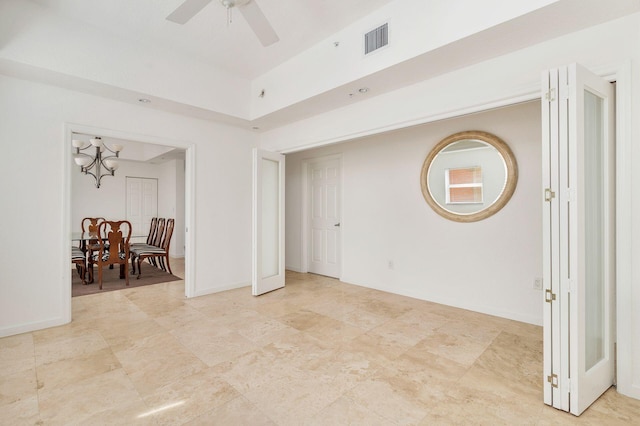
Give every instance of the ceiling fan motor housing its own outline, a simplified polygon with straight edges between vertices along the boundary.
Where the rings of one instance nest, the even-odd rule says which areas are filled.
[[[247,4],[251,0],[220,0],[221,4],[227,9]]]

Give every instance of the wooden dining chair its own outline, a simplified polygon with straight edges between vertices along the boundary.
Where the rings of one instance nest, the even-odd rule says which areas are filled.
[[[130,250],[150,245],[152,245],[155,240],[158,227],[159,219],[158,217],[153,217],[151,220],[149,230],[147,237],[146,242],[142,243],[130,243]],[[161,219],[163,221],[165,220]]]
[[[81,222],[82,235],[83,237],[80,241],[79,247],[85,254],[87,260],[86,261],[85,269],[88,273],[88,283],[93,283],[94,280],[93,275],[93,254],[98,248],[98,239],[97,237],[99,224],[105,220],[103,217],[84,217]],[[83,238],[87,236],[90,238]]]
[[[141,275],[141,264],[144,259],[157,259],[157,263],[163,271],[167,271],[172,274],[169,259],[169,253],[170,243],[174,227],[175,221],[174,219],[167,219],[163,235],[159,246],[149,245],[142,247],[136,247],[131,250],[133,273],[136,271],[136,263],[138,272],[137,279],[139,279]]]
[[[162,238],[164,234],[166,225],[166,218],[159,218],[155,232],[153,236],[152,240],[149,245],[156,247],[160,247],[162,243]],[[155,256],[148,259],[153,266],[158,267]]]
[[[95,240],[92,244],[97,244],[97,239],[98,227],[100,223],[106,219],[99,217],[84,217],[81,222],[81,228],[83,236],[87,235],[91,236],[95,236]],[[82,245],[82,239],[80,244]],[[84,248],[81,245],[80,248]],[[87,246],[89,245],[87,242]]]
[[[120,221],[105,221],[99,224],[98,241],[99,247],[98,252],[93,254],[93,261],[98,265],[98,276],[99,288],[102,289],[102,279],[104,266],[109,265],[120,265],[120,277],[125,279],[126,286],[129,286],[129,270],[128,265],[130,254],[130,242],[132,230],[132,226],[130,222],[126,220]]]
[[[138,246],[151,245],[155,239],[156,231],[158,223],[158,218],[154,216],[151,220],[149,230],[147,237],[146,242],[142,243],[131,243],[130,247],[133,248]]]
[[[83,285],[87,285],[86,278],[86,260],[85,253],[78,247],[72,246],[71,255],[71,259],[72,263],[76,265],[76,268],[81,280]]]

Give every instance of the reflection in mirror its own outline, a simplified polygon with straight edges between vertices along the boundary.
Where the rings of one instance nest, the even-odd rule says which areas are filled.
[[[483,204],[483,189],[482,166],[472,166],[474,167],[452,168],[445,169],[445,190],[446,204],[452,205],[457,204]],[[431,193],[435,192],[430,187]]]
[[[512,152],[506,144],[496,136],[485,132],[469,131],[454,134],[437,144],[426,159],[422,169],[421,180],[422,191],[426,200],[437,213],[448,219],[461,222],[470,222],[480,220],[493,215],[507,203],[516,188],[517,168]]]

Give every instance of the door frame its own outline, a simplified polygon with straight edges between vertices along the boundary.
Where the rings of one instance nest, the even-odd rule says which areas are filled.
[[[632,120],[632,68],[631,61],[626,61],[615,69],[611,81],[616,81],[616,97],[615,101],[616,113],[616,158],[615,162],[616,172],[616,210],[615,214],[616,226],[615,242],[616,258],[615,272],[616,276],[615,300],[616,318],[616,342],[614,346],[616,350],[616,367],[615,376],[618,392],[640,400],[640,386],[633,384],[634,360],[634,339],[632,321],[618,321],[619,318],[633,319],[633,293],[634,272],[632,260],[633,238],[632,233],[633,227],[632,212],[633,190],[633,179],[632,166],[634,162],[632,135],[633,131]]]
[[[344,186],[343,155],[338,153],[309,158],[302,160],[302,202],[301,217],[302,228],[301,237],[301,270],[298,272],[308,273],[309,269],[309,262],[308,257],[310,252],[309,245],[311,241],[310,234],[311,228],[309,219],[311,198],[309,191],[310,180],[308,175],[309,171],[309,166],[314,163],[333,160],[337,160],[340,168],[340,177],[339,181],[340,187],[340,207],[341,231],[339,260],[340,264],[340,277],[337,279],[341,279],[343,268],[343,240],[342,235],[344,228],[343,214],[344,196]]]
[[[193,229],[195,225],[195,168],[196,148],[195,144],[177,140],[173,140],[157,136],[150,136],[74,123],[65,122],[63,126],[63,155],[61,168],[64,175],[63,200],[63,220],[62,229],[64,237],[71,234],[71,179],[72,165],[70,160],[72,156],[71,138],[73,133],[94,134],[144,143],[160,145],[185,149],[185,270],[185,297],[195,297],[194,260],[193,250],[195,233]],[[71,285],[63,285],[61,290],[62,310],[64,316],[61,325],[72,321]],[[64,283],[70,283],[71,278],[70,257],[66,238],[61,251],[62,278]]]

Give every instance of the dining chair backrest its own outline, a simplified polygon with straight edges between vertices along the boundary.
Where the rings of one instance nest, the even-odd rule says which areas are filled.
[[[94,257],[98,266],[98,277],[99,289],[102,289],[103,277],[103,270],[105,265],[120,265],[120,276],[124,278],[127,286],[129,286],[129,269],[128,264],[130,256],[130,242],[132,231],[132,226],[130,222],[126,220],[120,221],[104,221],[100,223],[98,230],[99,251]]]
[[[155,236],[156,228],[157,230],[158,218],[154,216],[151,220],[148,236],[146,242],[148,244],[152,244],[153,241]]]
[[[99,253],[98,262],[102,261],[108,257],[107,263],[111,264],[118,263],[128,263],[130,240],[132,232],[132,226],[130,222],[126,220],[118,221],[105,221],[100,223],[98,230]],[[108,256],[104,255],[108,252]]]
[[[156,234],[151,245],[158,247],[160,247],[162,242],[162,238],[164,233],[164,231],[166,224],[166,219],[164,218],[159,218],[158,221],[156,232]]]
[[[100,217],[86,217],[82,219],[81,226],[83,234],[86,233],[91,236],[97,236],[99,223],[105,220],[104,218]]]
[[[101,217],[84,217],[81,222],[82,236],[88,235],[88,236],[93,238],[88,239],[87,242],[89,249],[90,249],[98,243],[97,237],[99,224],[106,220]]]
[[[159,221],[159,227],[162,226],[162,231],[159,229],[157,236],[159,242],[151,246],[134,246],[131,251],[132,255],[132,260],[133,272],[135,273],[137,264],[138,273],[137,280],[141,277],[143,260],[148,259],[152,265],[160,268],[164,271],[167,271],[172,274],[170,263],[169,248],[175,224],[175,220],[171,218],[167,219],[161,219],[162,222]]]
[[[168,251],[174,227],[175,221],[174,219],[170,218],[171,219],[167,219],[166,226],[164,234],[161,245],[159,247],[163,248],[168,254]]]

